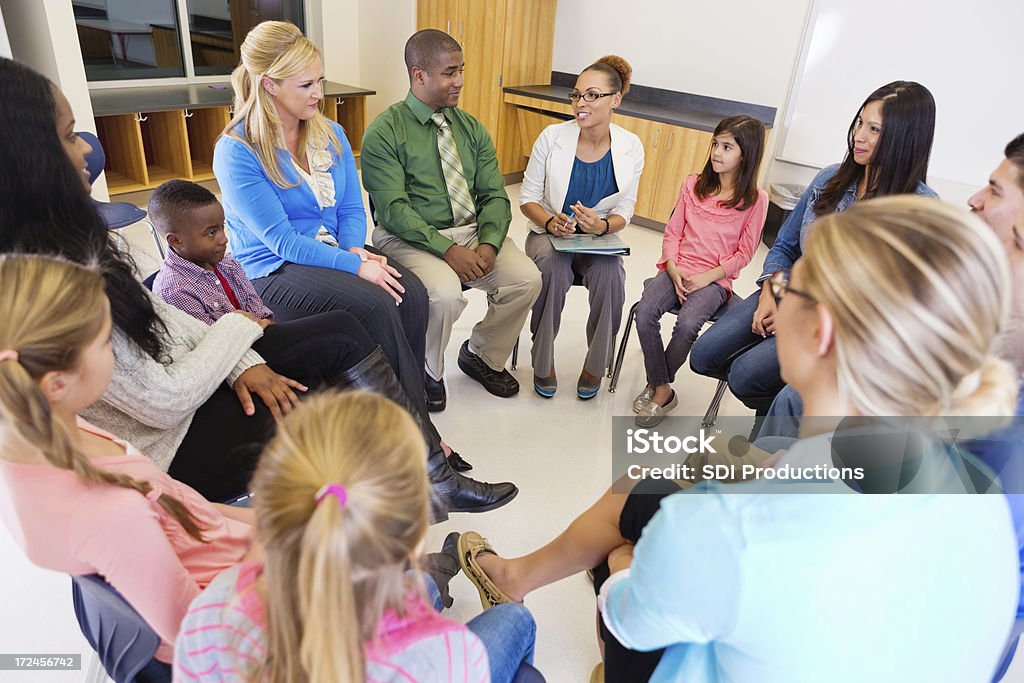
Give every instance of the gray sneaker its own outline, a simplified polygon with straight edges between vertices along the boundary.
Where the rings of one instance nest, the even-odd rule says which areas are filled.
[[[669,401],[665,406],[660,406],[652,400],[645,403],[641,408],[635,420],[636,424],[641,427],[653,427],[660,423],[664,418],[668,414],[678,406],[678,397],[674,390],[672,396]]]
[[[648,384],[634,399],[632,406],[633,413],[639,413],[642,407],[654,397],[655,389]]]

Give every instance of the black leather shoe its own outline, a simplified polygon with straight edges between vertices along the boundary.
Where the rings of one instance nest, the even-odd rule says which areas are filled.
[[[445,384],[443,379],[435,380],[425,373],[424,380],[428,412],[440,412],[445,410],[447,397]]]
[[[447,458],[448,462],[452,469],[458,472],[466,472],[472,470],[473,466],[462,458],[458,452],[451,450],[451,451]]]
[[[461,534],[457,532],[451,532],[446,537],[440,552],[427,554],[424,559],[423,566],[424,571],[433,579],[439,591],[443,608],[449,608],[453,605],[454,601],[449,592],[449,583],[459,573],[461,568],[458,558],[457,544]]]
[[[506,370],[496,371],[488,366],[479,356],[470,352],[467,339],[460,348],[458,359],[458,364],[464,373],[481,384],[489,393],[501,397],[510,397],[518,393],[519,385],[516,379]]]
[[[435,505],[433,516],[435,521],[445,521],[448,512],[484,512],[496,509],[512,501],[518,493],[518,488],[510,482],[492,483],[479,482],[454,471],[449,464],[442,450],[438,448],[428,455],[427,469],[434,493]]]

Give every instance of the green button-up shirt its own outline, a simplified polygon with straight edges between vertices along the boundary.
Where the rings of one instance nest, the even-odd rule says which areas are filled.
[[[389,232],[422,249],[440,256],[454,243],[437,231],[453,226],[453,215],[441,165],[437,142],[437,128],[430,118],[435,110],[416,98],[410,91],[403,102],[396,103],[380,114],[368,127],[363,140],[361,159],[363,185],[371,197],[378,224]],[[442,108],[453,134],[469,188],[476,206],[479,242],[490,244],[500,251],[511,221],[511,208],[490,135],[477,119],[457,108]]]

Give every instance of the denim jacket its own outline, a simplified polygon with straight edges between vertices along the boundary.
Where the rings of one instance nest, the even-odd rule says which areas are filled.
[[[775,272],[791,269],[802,254],[803,245],[809,233],[810,227],[817,218],[813,208],[825,186],[838,171],[840,164],[834,164],[821,170],[806,189],[797,205],[780,228],[776,241],[766,257],[762,273],[757,282],[761,284]],[[847,189],[837,205],[835,212],[845,211],[857,201],[856,184],[852,184]],[[938,198],[938,194],[924,183],[919,183],[915,191],[918,195]]]

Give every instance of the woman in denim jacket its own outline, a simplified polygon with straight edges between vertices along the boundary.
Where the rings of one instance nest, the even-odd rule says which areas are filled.
[[[774,397],[783,387],[776,354],[775,329],[776,305],[770,291],[769,280],[774,273],[790,270],[802,254],[802,247],[815,219],[833,212],[842,212],[859,200],[894,194],[917,194],[932,197],[938,196],[925,182],[934,133],[935,103],[929,90],[916,82],[896,81],[881,87],[868,96],[851,123],[848,133],[848,154],[842,163],[826,167],[814,179],[780,229],[777,239],[767,256],[759,279],[760,291],[749,296],[703,334],[691,349],[690,364],[695,373],[727,380],[733,394],[759,415],[765,414]]]

